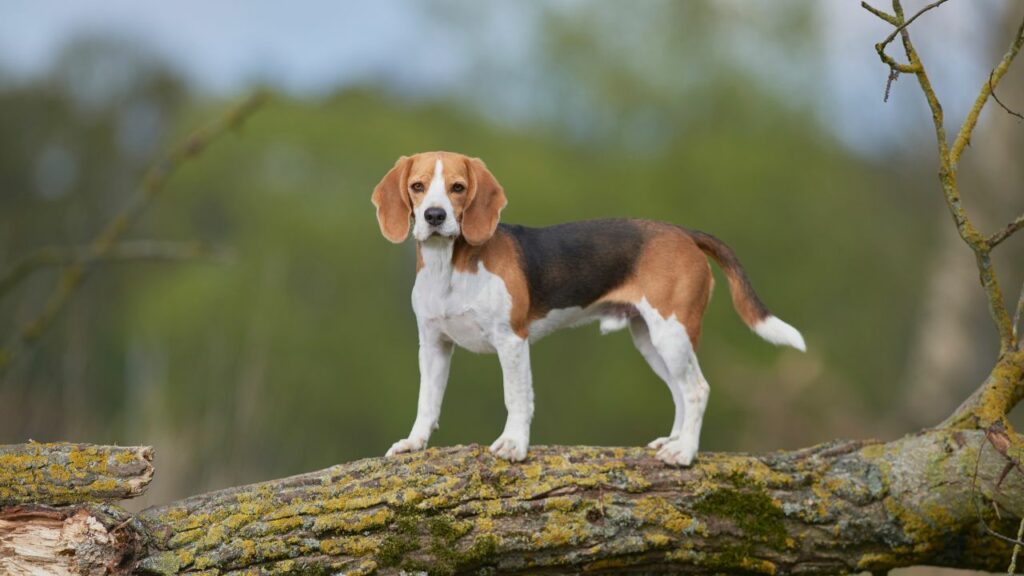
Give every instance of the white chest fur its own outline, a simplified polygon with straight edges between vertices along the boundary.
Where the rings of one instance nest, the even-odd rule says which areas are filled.
[[[511,331],[510,321],[511,297],[503,280],[479,263],[477,270],[457,271],[451,265],[453,242],[444,239],[434,238],[420,244],[423,266],[418,273],[412,293],[412,304],[422,331],[439,332],[463,348],[479,353],[495,353],[494,342]]]

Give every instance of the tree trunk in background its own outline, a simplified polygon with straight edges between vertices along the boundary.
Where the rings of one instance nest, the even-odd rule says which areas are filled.
[[[985,300],[978,286],[974,257],[958,236],[956,230],[947,226],[942,228],[923,296],[921,315],[909,356],[904,385],[906,410],[900,412],[901,418],[905,416],[910,427],[935,425],[972,390],[964,387],[964,382],[977,382],[979,373],[983,374],[986,365],[977,360],[990,358],[992,345],[986,346],[985,341],[992,338],[994,331],[985,313]]]

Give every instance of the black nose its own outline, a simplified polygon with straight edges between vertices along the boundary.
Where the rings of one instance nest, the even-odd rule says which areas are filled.
[[[446,211],[442,208],[435,207],[429,208],[424,212],[424,217],[428,224],[435,226],[442,224],[446,218]]]

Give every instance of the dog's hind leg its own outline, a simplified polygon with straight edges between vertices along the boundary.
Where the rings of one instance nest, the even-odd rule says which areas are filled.
[[[668,387],[672,397],[675,409],[674,419],[670,434],[665,437],[657,438],[648,444],[648,448],[659,449],[670,441],[678,438],[683,426],[685,409],[683,395],[683,391],[670,376],[668,368],[652,343],[649,329],[644,319],[640,317],[635,317],[630,320],[629,328],[635,346],[655,373]]]
[[[684,400],[688,417],[685,419],[679,440],[680,444],[678,454],[685,457],[691,445],[694,456],[696,454],[701,430],[703,416],[710,396],[710,386],[703,375],[694,349],[690,347],[689,351],[690,357],[690,377],[686,382],[683,392]],[[662,459],[666,461],[673,458],[671,447]]]
[[[692,340],[685,326],[674,314],[666,318],[643,300],[637,308],[648,326],[651,343],[664,364],[672,387],[680,391],[682,402],[682,424],[677,438],[671,438],[660,447],[656,457],[669,464],[687,466],[691,464],[698,450],[699,438],[703,415],[709,396],[709,387],[702,375],[693,349]]]

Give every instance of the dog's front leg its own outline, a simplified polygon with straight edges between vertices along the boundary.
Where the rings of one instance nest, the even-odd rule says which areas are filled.
[[[510,334],[495,345],[503,372],[504,399],[507,410],[507,419],[503,434],[490,446],[490,451],[497,456],[508,460],[519,461],[525,459],[529,444],[530,428],[534,407],[534,402],[528,340]]]
[[[438,332],[421,329],[419,354],[420,376],[419,398],[416,419],[408,437],[393,444],[386,454],[388,456],[401,453],[420,450],[425,447],[431,434],[438,426],[438,421],[444,393],[448,378],[454,345]]]

